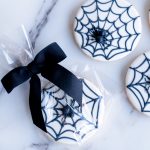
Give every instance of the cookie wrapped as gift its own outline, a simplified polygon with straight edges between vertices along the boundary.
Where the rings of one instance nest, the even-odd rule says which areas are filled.
[[[71,72],[59,64],[59,63],[67,57],[57,43],[52,43],[46,47],[37,54],[33,60],[25,65],[21,63],[17,63],[16,68],[13,69],[4,76],[1,81],[5,89],[9,93],[15,88],[19,85],[30,80],[30,90],[29,101],[30,107],[33,123],[48,134],[52,139],[56,141],[70,144],[75,143],[81,142],[85,140],[89,137],[100,127],[103,120],[104,102],[103,95],[99,88],[92,83],[86,79],[76,76]],[[49,81],[43,90],[41,88],[41,78],[38,76],[40,75]],[[5,58],[16,58],[9,55],[9,54],[5,46],[5,50],[3,49],[4,56],[8,56]],[[25,52],[23,56],[27,55]],[[19,62],[19,58],[18,61],[13,62]]]
[[[64,143],[70,144],[84,141],[93,134],[95,130],[102,126],[104,113],[104,100],[102,94],[96,86],[95,86],[89,81],[85,79],[82,79],[81,82],[83,87],[82,88],[82,102],[81,106],[71,97],[58,87],[51,83],[42,91],[42,109],[44,120],[45,120],[46,128],[51,138],[52,138],[57,141]]]

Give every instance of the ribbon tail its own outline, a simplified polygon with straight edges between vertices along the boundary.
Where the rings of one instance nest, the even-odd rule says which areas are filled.
[[[41,74],[42,76],[57,86],[64,91],[75,100],[76,100],[77,103],[81,106],[82,106],[82,88],[83,90],[82,80],[77,78],[73,73],[69,71],[65,68],[58,64],[51,66],[49,70],[47,69],[44,70]]]
[[[30,108],[31,112],[32,119],[34,124],[42,130],[46,132],[47,132],[44,121],[41,108],[41,83],[39,77],[36,75],[32,76],[32,77],[30,81],[30,88],[29,103]]]

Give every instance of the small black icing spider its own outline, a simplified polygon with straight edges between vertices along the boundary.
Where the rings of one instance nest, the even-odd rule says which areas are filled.
[[[92,30],[90,31],[91,41],[93,41],[100,44],[104,47],[105,47],[111,44],[111,40],[107,39],[107,37],[109,34],[109,32],[105,30],[98,28],[97,28],[93,26]]]
[[[70,117],[72,118],[74,116],[74,112],[70,106],[68,105],[65,106],[61,109],[62,113],[63,114],[65,118]]]

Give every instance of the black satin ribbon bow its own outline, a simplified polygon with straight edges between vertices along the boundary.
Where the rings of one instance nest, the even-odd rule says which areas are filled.
[[[82,85],[81,80],[79,80],[76,76],[66,69],[60,65],[58,63],[65,59],[66,57],[65,53],[63,51],[58,45],[57,43],[52,43],[37,54],[34,60],[26,66],[18,67],[14,69],[4,76],[1,81],[4,87],[9,94],[15,87],[16,87],[31,78],[30,83],[30,89],[29,102],[33,123],[47,133],[46,129],[42,114],[41,107],[41,83],[38,74],[41,74],[42,76],[50,81],[61,89],[70,96],[77,101],[80,106],[81,106],[82,102]]]

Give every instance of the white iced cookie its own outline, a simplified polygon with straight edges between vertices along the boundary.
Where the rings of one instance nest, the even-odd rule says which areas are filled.
[[[75,19],[74,28],[74,33],[76,41],[79,46],[83,51],[85,53],[92,58],[93,58],[100,61],[112,61],[120,59],[126,56],[132,51],[134,50],[138,43],[140,38],[142,28],[141,25],[141,19],[138,13],[134,7],[131,4],[124,0],[88,0],[80,9]]]
[[[139,111],[145,114],[150,116],[150,52],[146,52],[137,58],[132,64],[129,69],[127,73],[126,80],[126,88],[127,94],[129,98],[129,99],[135,108]]]
[[[78,103],[74,101],[74,100],[58,87],[51,83],[42,91],[42,109],[44,120],[48,134],[54,140],[62,143],[73,144],[80,142],[79,143],[84,141],[93,134],[96,129],[101,128],[103,120],[104,112],[104,100],[102,94],[97,87],[95,87],[92,83],[87,80],[83,79],[85,80],[82,80],[83,87],[82,100],[82,109],[81,111],[81,107],[79,107]]]

